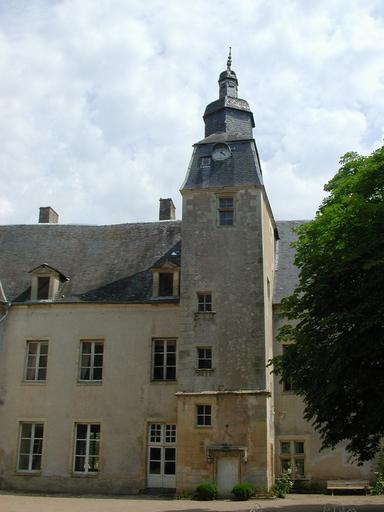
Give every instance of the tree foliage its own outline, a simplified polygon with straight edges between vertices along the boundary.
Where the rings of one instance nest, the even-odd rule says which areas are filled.
[[[377,451],[380,439],[384,434],[384,183],[384,146],[369,156],[361,156],[356,153],[348,153],[340,160],[341,168],[325,188],[329,194],[320,207],[314,220],[298,228],[295,263],[300,271],[299,284],[292,296],[282,302],[282,314],[293,323],[283,326],[279,334],[279,341],[292,342],[282,356],[273,359],[274,371],[284,379],[291,379],[294,390],[304,398],[306,419],[312,422],[321,435],[324,447],[333,447],[341,441],[347,441],[347,449],[361,462],[371,459]]]

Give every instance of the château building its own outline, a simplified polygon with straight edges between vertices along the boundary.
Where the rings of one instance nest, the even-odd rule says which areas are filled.
[[[247,101],[238,98],[238,81],[230,60],[219,78],[219,99],[209,104],[204,112],[205,138],[194,144],[192,156],[181,191],[183,201],[182,220],[176,220],[172,199],[161,199],[159,222],[96,226],[61,225],[53,208],[41,208],[39,224],[0,226],[0,478],[2,488],[12,489],[88,493],[96,492],[129,493],[149,489],[193,490],[201,481],[214,481],[224,495],[239,481],[251,482],[259,489],[269,488],[277,474],[291,467],[294,479],[323,483],[327,479],[368,478],[370,467],[353,465],[343,447],[320,452],[320,439],[303,417],[303,405],[289,384],[272,375],[266,363],[283,348],[274,340],[282,320],[279,315],[281,299],[291,294],[299,276],[293,262],[293,230],[301,221],[275,221],[264,185],[257,147],[253,137],[254,119]]]

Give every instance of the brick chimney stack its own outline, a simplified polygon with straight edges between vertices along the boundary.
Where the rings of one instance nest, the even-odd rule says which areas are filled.
[[[171,198],[160,198],[159,216],[159,220],[161,221],[166,220],[175,220],[176,216],[175,215],[175,211],[176,209]]]
[[[55,210],[51,207],[47,206],[49,207],[40,207],[39,212],[39,223],[48,223],[57,224],[58,222],[59,216]]]

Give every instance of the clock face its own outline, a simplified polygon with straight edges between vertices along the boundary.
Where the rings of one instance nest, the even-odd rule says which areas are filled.
[[[217,161],[221,161],[225,160],[231,156],[231,151],[229,147],[225,144],[224,143],[220,143],[215,145],[212,152],[212,156],[213,160]]]

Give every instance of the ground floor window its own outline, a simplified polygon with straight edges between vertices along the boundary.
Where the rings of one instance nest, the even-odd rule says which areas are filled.
[[[285,440],[280,442],[280,454],[281,470],[282,472],[287,471],[291,472],[292,477],[298,479],[305,477],[305,444],[303,440]]]
[[[19,438],[18,463],[17,468],[18,471],[27,471],[32,472],[41,470],[42,453],[43,447],[44,425],[43,423],[24,422],[20,423]]]
[[[170,424],[154,423],[149,425],[148,432],[148,487],[156,487],[175,488],[176,460],[176,424]]]
[[[77,423],[75,427],[75,439],[74,462],[74,472],[85,473],[97,473],[99,469],[100,433],[100,424],[89,424]]]

